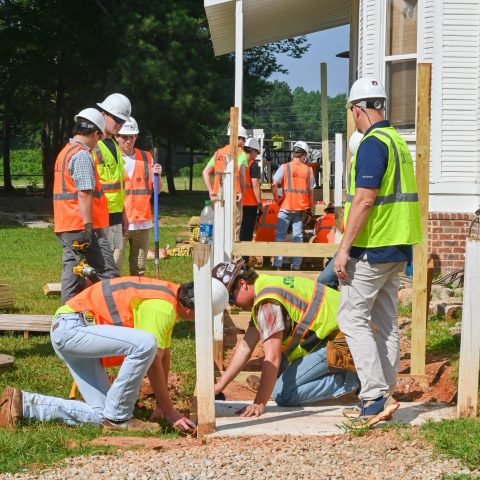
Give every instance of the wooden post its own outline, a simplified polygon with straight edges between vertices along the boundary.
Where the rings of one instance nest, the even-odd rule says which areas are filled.
[[[412,321],[411,356],[410,374],[415,375],[425,375],[426,334],[426,327],[428,307],[427,288],[428,281],[427,277],[428,269],[427,265],[428,257],[428,227],[429,193],[430,136],[430,120],[431,64],[418,64],[417,107],[416,148],[416,177],[420,209],[422,236],[422,242],[414,246],[413,271]]]
[[[334,196],[335,218],[335,226],[338,232],[342,231],[341,230],[341,226],[343,218],[342,212],[343,192],[343,135],[340,133],[335,133],[335,183]]]
[[[209,244],[194,244],[193,253],[194,294],[197,301],[195,307],[195,330],[196,352],[196,368],[197,376],[196,383],[197,411],[198,417],[197,432],[198,438],[203,439],[206,435],[215,431],[215,409],[214,386],[213,345],[213,325],[211,279],[211,248]]]
[[[327,64],[323,62],[321,64],[321,113],[322,135],[322,156],[323,184],[323,200],[325,204],[330,203],[330,169],[329,146],[329,142],[328,135],[329,137],[328,118],[328,103],[327,80]]]
[[[237,107],[230,107],[230,159],[233,163],[233,177],[232,200],[232,238],[234,242],[240,240],[236,236],[237,203],[236,199],[237,197],[237,189],[238,167],[237,161],[238,147],[238,118],[239,112]]]
[[[477,417],[480,349],[480,322],[478,316],[480,309],[480,240],[466,239],[464,290],[461,332],[461,340],[459,370],[457,412],[458,417]]]

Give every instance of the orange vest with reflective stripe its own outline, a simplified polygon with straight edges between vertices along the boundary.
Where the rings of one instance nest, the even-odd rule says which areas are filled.
[[[314,243],[334,243],[335,231],[335,213],[325,213],[322,217],[318,219],[315,228],[316,233]]]
[[[133,308],[135,302],[147,299],[161,299],[170,302],[177,310],[177,293],[179,285],[174,283],[155,279],[135,276],[130,276],[105,280],[98,282],[84,290],[66,302],[68,306],[77,312],[90,311],[95,319],[96,324],[106,324],[134,328]]]
[[[255,162],[255,160],[250,160],[247,167],[246,174],[246,186],[242,201],[243,206],[257,206],[258,204],[257,200],[255,196],[253,186],[250,169]]]
[[[152,157],[150,153],[139,149],[135,149],[135,165],[131,179],[126,173],[125,178],[125,185],[126,197],[124,207],[129,222],[141,222],[151,220],[152,218],[150,201],[152,193],[152,184],[151,168],[153,161]]]
[[[282,187],[284,200],[281,205],[281,209],[292,211],[300,211],[310,208],[310,202],[309,191],[312,175],[312,171],[310,167],[300,162],[293,161],[286,164],[282,183]]]
[[[85,227],[80,211],[78,203],[78,191],[68,169],[69,162],[73,155],[81,150],[91,153],[87,147],[77,142],[68,142],[57,157],[55,164],[54,175],[53,196],[54,218],[54,228],[55,232],[63,232],[83,230]],[[103,228],[109,225],[109,219],[107,201],[100,184],[98,173],[94,164],[93,169],[95,177],[95,187],[92,193],[92,220],[93,228]]]
[[[271,242],[275,241],[275,233],[277,220],[280,207],[278,206],[276,202],[270,202],[271,203],[266,203],[263,208],[263,212],[258,221],[255,232],[255,241]]]
[[[214,176],[215,174],[213,189],[213,194],[218,194],[220,190],[221,175],[225,172],[226,164],[225,156],[230,154],[230,146],[228,143],[227,145],[217,150],[214,155]],[[237,186],[237,192],[240,192],[240,185],[238,175],[238,168],[237,170],[236,182]],[[242,153],[243,149],[239,147],[238,150],[238,154]]]

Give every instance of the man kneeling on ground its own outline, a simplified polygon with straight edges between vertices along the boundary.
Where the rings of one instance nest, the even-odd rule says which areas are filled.
[[[356,373],[346,371],[331,373],[326,361],[326,338],[339,329],[336,319],[339,302],[339,292],[307,278],[288,276],[259,275],[240,261],[235,264],[221,263],[214,268],[213,277],[222,281],[230,294],[230,302],[245,310],[251,310],[252,321],[236,350],[228,369],[215,386],[215,395],[219,394],[244,368],[251,356],[258,341],[262,341],[265,354],[259,388],[253,404],[245,407],[240,412],[241,416],[259,416],[264,412],[267,401],[272,397],[279,406],[298,406],[340,396],[354,391],[360,386]]]
[[[66,304],[58,309],[52,322],[51,333],[52,346],[59,357],[67,366],[85,401],[69,400],[27,392],[7,386],[0,397],[0,427],[13,428],[21,420],[33,419],[43,421],[58,420],[69,425],[92,424],[103,425],[104,430],[159,430],[160,426],[153,420],[162,417],[177,430],[189,433],[194,431],[196,425],[173,407],[168,391],[168,379],[172,331],[177,319],[194,320],[193,282],[180,285],[170,282],[141,277],[121,277],[96,283],[69,300]],[[133,417],[134,407],[144,375],[147,374],[158,405],[147,423]],[[117,356],[125,356],[115,380],[110,384],[103,365],[118,365],[122,359]],[[215,313],[222,312],[228,302],[224,301]]]

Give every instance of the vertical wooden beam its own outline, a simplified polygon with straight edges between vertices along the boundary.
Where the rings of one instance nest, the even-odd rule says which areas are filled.
[[[464,291],[461,332],[461,343],[459,369],[457,415],[461,417],[477,417],[480,349],[480,324],[478,316],[480,309],[480,240],[466,239]]]
[[[197,301],[195,305],[195,330],[196,352],[196,380],[197,412],[198,417],[197,432],[198,438],[203,439],[206,435],[215,431],[215,409],[214,386],[213,345],[213,326],[211,278],[211,249],[210,245],[196,243],[193,249],[193,256],[194,294]]]
[[[412,320],[411,361],[410,373],[414,375],[425,375],[426,327],[428,307],[427,288],[428,281],[427,277],[428,271],[427,263],[428,259],[428,223],[429,189],[430,143],[430,120],[431,104],[430,100],[431,86],[431,64],[418,64],[416,146],[416,178],[420,209],[422,236],[422,242],[414,246],[413,273]]]
[[[239,125],[238,121],[239,115],[238,107],[231,107],[230,112],[230,160],[233,161],[233,172],[232,205],[232,237],[233,241],[239,241],[235,234],[236,230],[236,216],[237,204],[236,200],[237,196],[237,189],[238,167],[237,161],[238,149],[238,129]]]
[[[342,212],[343,192],[343,135],[340,133],[335,133],[335,181],[334,196],[335,218],[335,226],[338,232],[340,232],[343,218]]]
[[[329,137],[328,118],[328,102],[327,79],[327,64],[323,62],[321,64],[321,113],[322,135],[322,156],[323,184],[323,200],[325,204],[330,203],[330,169],[329,146],[329,142],[328,135]]]
[[[242,114],[243,92],[243,52],[244,40],[243,29],[244,25],[243,10],[243,0],[236,0],[235,13],[235,105],[238,109],[238,114],[239,122],[241,123]]]

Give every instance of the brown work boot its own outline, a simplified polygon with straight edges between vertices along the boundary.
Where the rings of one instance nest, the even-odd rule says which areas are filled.
[[[23,409],[22,394],[21,390],[10,386],[6,386],[0,398],[0,427],[3,428],[11,429],[15,428],[17,424],[23,417]]]
[[[135,418],[132,418],[126,421],[118,423],[105,419],[103,423],[103,431],[129,431],[133,432],[140,431],[156,431],[160,430],[160,426],[158,423],[150,422],[143,421]]]
[[[251,374],[253,375],[250,375],[246,378],[246,382],[249,388],[255,392],[257,392],[259,390],[260,386],[260,380],[261,380],[259,376],[255,375]]]

